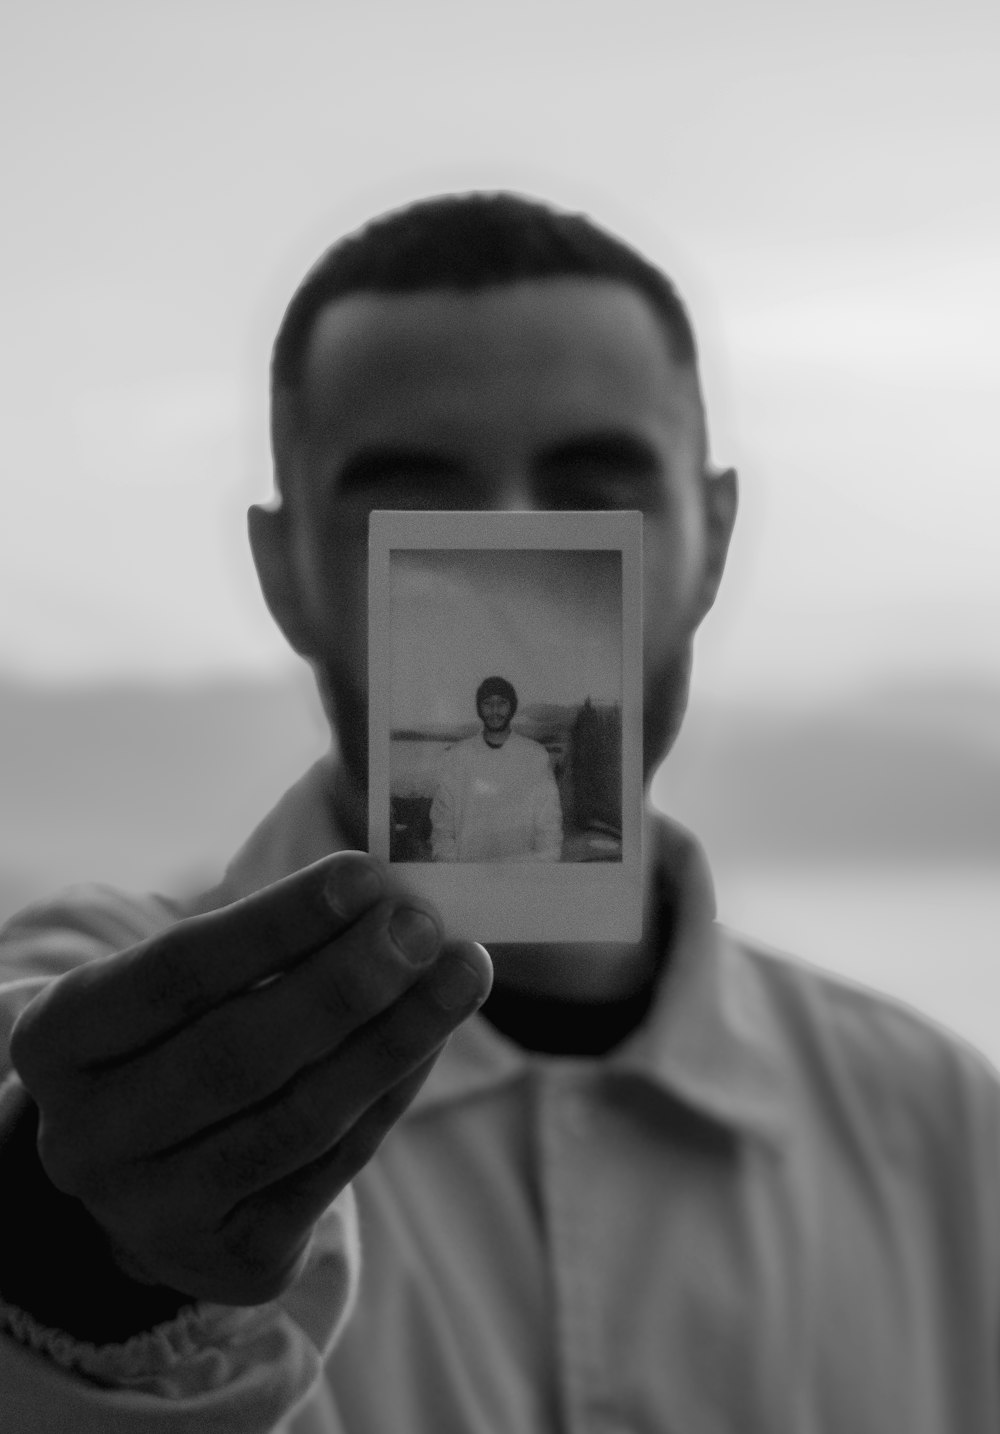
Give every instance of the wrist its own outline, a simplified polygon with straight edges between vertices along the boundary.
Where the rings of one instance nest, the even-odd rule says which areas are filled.
[[[20,1104],[0,1132],[0,1182],[4,1192],[5,1238],[0,1248],[0,1299],[30,1315],[37,1323],[64,1331],[75,1339],[98,1345],[119,1343],[172,1319],[193,1301],[183,1293],[131,1279],[116,1262],[108,1239],[81,1202],[61,1192],[51,1183],[39,1158],[37,1144],[39,1111],[22,1087]]]

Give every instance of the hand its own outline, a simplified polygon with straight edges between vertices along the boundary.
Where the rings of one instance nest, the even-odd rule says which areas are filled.
[[[81,1202],[108,1239],[118,1268],[135,1280],[215,1302],[252,1305],[273,1298],[294,1279],[307,1253],[313,1226],[326,1207],[369,1158],[421,1085],[451,1030],[485,999],[490,983],[489,959],[475,943],[443,943],[438,919],[426,902],[392,891],[386,868],[362,853],[340,853],[228,907],[184,920],[141,944],[76,969],[55,982],[22,1013],[12,1037],[12,1060],[40,1112],[38,1151],[45,1173],[57,1189]]]

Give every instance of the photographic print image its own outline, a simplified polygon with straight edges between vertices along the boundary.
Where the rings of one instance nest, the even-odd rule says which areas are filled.
[[[389,553],[390,701],[389,783],[391,860],[403,862],[544,863],[620,862],[622,857],[622,554],[616,549],[394,549]]]

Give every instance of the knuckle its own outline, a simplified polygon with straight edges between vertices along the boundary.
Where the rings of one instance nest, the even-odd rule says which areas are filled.
[[[373,1158],[389,1131],[393,1122],[392,1118],[386,1115],[377,1121],[369,1120],[352,1130],[344,1152],[345,1160],[344,1174],[346,1179],[353,1179],[369,1162]]]
[[[223,1231],[223,1262],[226,1282],[237,1304],[260,1304],[269,1302],[282,1294],[295,1279],[307,1257],[308,1243],[294,1221],[280,1214],[262,1211],[252,1202],[232,1214]]]
[[[322,889],[316,888],[316,897],[322,895],[325,907],[344,921],[354,921],[379,900],[385,890],[385,877],[379,863],[363,852],[344,852],[336,855],[326,868]]]
[[[170,931],[162,941],[148,948],[145,963],[145,980],[148,999],[155,1009],[186,1018],[195,1015],[205,1002],[205,987],[197,960],[192,960],[188,941],[183,933]]]
[[[356,1027],[370,1020],[395,1002],[420,976],[423,968],[435,953],[438,942],[436,927],[428,922],[417,931],[412,919],[402,927],[414,937],[416,949],[407,956],[398,943],[399,926],[394,923],[398,908],[383,902],[355,929],[340,939],[339,959],[321,966],[318,996],[323,1003],[325,1013]]]
[[[288,943],[287,920],[281,907],[271,891],[248,899],[253,905],[252,922],[247,922],[237,929],[235,921],[232,928],[234,932],[238,929],[240,945],[251,952],[281,951]]]
[[[77,1004],[76,995],[85,968],[80,968],[55,980],[36,995],[20,1013],[11,1032],[10,1053],[12,1063],[28,1089],[55,1067],[66,1048]]]
[[[226,1261],[220,1275],[222,1294],[216,1298],[221,1302],[239,1307],[257,1306],[270,1303],[281,1295],[291,1281],[278,1270],[259,1265],[255,1262],[248,1267],[237,1260]]]
[[[39,1160],[51,1184],[62,1193],[81,1199],[92,1198],[101,1191],[103,1184],[91,1153],[91,1144],[87,1139],[73,1138],[58,1123],[42,1117],[37,1138],[37,1147]]]
[[[318,1008],[324,1019],[339,1025],[356,1023],[368,1014],[371,1004],[369,983],[352,970],[338,969],[331,963],[317,987],[315,994]]]
[[[204,1264],[205,1254],[200,1238],[200,1232],[179,1219],[173,1210],[168,1219],[159,1207],[152,1209],[146,1204],[140,1208],[129,1207],[126,1213],[116,1212],[119,1218],[108,1221],[106,1225],[118,1266],[122,1272],[143,1283],[155,1282],[194,1294],[192,1280],[197,1281],[199,1266]]]
[[[11,1032],[9,1050],[12,1064],[26,1086],[30,1087],[39,1070],[39,1059],[46,1045],[38,1039],[38,1023],[39,1019],[38,1004],[45,996],[43,992],[19,1014]]]
[[[236,1199],[246,1190],[255,1188],[266,1170],[269,1156],[262,1142],[242,1140],[232,1136],[218,1140],[206,1157],[203,1175],[202,1187],[225,1202]]]
[[[256,1085],[251,1063],[247,1061],[245,1052],[234,1043],[230,1037],[215,1033],[202,1043],[193,1062],[192,1077],[198,1094],[206,1094],[225,1105],[237,1107],[254,1096]]]
[[[223,1133],[215,1144],[208,1163],[208,1176],[212,1186],[224,1202],[232,1203],[247,1193],[264,1187],[285,1170],[289,1162],[294,1163],[301,1150],[308,1147],[315,1134],[313,1126],[307,1122],[298,1104],[283,1100],[278,1106],[256,1113],[252,1120],[241,1123],[241,1128]]]
[[[398,996],[403,986],[414,980],[415,973],[408,973],[393,950],[387,931],[385,913],[380,912],[362,927],[339,938],[336,959],[317,957],[310,985],[317,1010],[325,1023],[353,1029],[368,1021]]]
[[[263,1122],[265,1139],[271,1151],[274,1164],[283,1172],[290,1166],[298,1166],[312,1158],[329,1128],[329,1112],[325,1119],[320,1104],[306,1082],[299,1081],[280,1103],[269,1109]]]
[[[271,1261],[269,1251],[256,1249],[249,1241],[240,1241],[226,1260],[226,1281],[230,1302],[237,1305],[259,1305],[269,1303],[281,1295],[294,1278],[295,1270],[285,1268],[285,1261]]]
[[[408,1068],[414,1063],[420,1054],[412,1029],[398,1020],[389,1019],[372,1025],[371,1032],[372,1046],[377,1065],[392,1072]]]

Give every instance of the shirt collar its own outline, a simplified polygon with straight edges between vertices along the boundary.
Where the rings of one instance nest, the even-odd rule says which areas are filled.
[[[716,923],[713,885],[704,853],[693,837],[679,826],[659,816],[650,824],[661,900],[674,902],[674,913],[662,978],[651,1009],[639,1030],[608,1056],[594,1062],[528,1054],[496,1032],[485,1019],[473,1017],[455,1032],[409,1110],[416,1114],[483,1094],[519,1076],[541,1060],[636,1077],[714,1124],[779,1143],[786,1126],[787,1096],[774,1058],[773,1019],[752,967],[733,938]],[[241,898],[347,845],[334,823],[330,800],[335,777],[333,758],[328,753],[288,791],[235,856],[218,887],[200,905],[219,905]]]
[[[541,1064],[600,1074],[602,1079],[622,1075],[635,1078],[714,1125],[780,1146],[787,1126],[787,1093],[776,1062],[771,1015],[751,965],[732,936],[716,923],[714,891],[707,862],[699,843],[680,826],[658,816],[651,822],[661,899],[676,903],[663,975],[650,1010],[638,1031],[605,1058],[589,1059],[541,1056],[523,1051],[493,1029],[484,1018],[473,1018],[455,1032],[410,1109],[413,1114],[489,1091]]]
[[[754,967],[736,938],[718,924],[712,880],[703,849],[685,829],[661,818],[656,822],[657,866],[661,879],[673,884],[675,917],[658,992],[645,1023],[612,1057],[612,1065],[653,1082],[666,1094],[714,1123],[779,1144],[787,1128],[787,1089],[776,1057],[780,1047],[772,1013]]]

